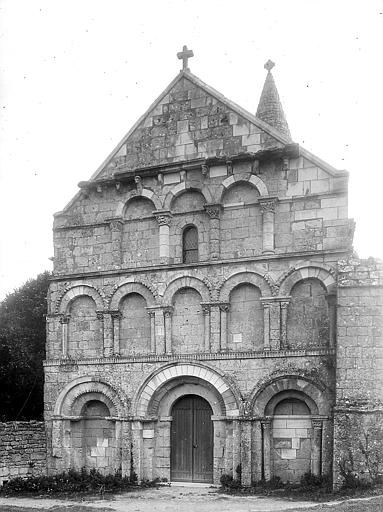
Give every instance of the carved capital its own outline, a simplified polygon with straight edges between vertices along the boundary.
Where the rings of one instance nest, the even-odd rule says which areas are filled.
[[[220,204],[205,204],[204,206],[205,210],[211,219],[219,219],[222,209],[222,205]]]
[[[266,417],[268,418],[262,418],[260,421],[261,425],[263,430],[270,430],[271,428],[271,418]]]
[[[273,214],[275,211],[275,207],[277,202],[277,198],[270,198],[266,199],[263,199],[259,200],[260,208],[261,206],[262,213],[272,212]]]
[[[172,215],[170,211],[156,211],[158,212],[154,212],[154,216],[155,216],[160,227],[161,226],[170,226],[172,219]]]
[[[233,164],[231,160],[227,160],[226,163],[227,168],[227,172],[229,176],[233,174]]]
[[[319,419],[313,419],[312,422],[313,428],[319,430],[321,430],[323,427],[323,420]]]
[[[163,309],[164,314],[165,318],[170,318],[172,316],[173,312],[173,306],[165,306]]]
[[[289,164],[290,160],[289,157],[285,156],[284,158],[283,156],[283,171],[288,171],[289,169]]]
[[[98,320],[104,321],[104,312],[102,311],[96,311],[96,315]]]
[[[123,225],[123,221],[119,219],[115,219],[115,220],[110,221],[109,227],[110,225],[110,230],[114,232],[121,232],[122,230]]]
[[[280,305],[281,309],[287,309],[289,305],[289,300],[282,300],[284,301],[280,301]]]
[[[113,319],[119,319],[123,316],[122,315],[120,310],[113,310],[109,311],[110,314]]]
[[[70,320],[70,315],[61,315],[60,318],[60,323],[63,324],[68,324]]]
[[[204,315],[208,315],[210,314],[211,306],[209,303],[203,303],[201,304],[202,308],[202,311]]]
[[[220,311],[227,313],[230,311],[230,303],[220,303],[218,304]]]
[[[147,312],[150,318],[154,318],[155,316],[155,311],[151,309],[147,309]]]

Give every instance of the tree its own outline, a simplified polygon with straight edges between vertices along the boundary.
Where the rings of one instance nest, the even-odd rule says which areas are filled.
[[[47,310],[47,303],[46,299],[49,284],[50,272],[45,272],[30,280],[6,297],[0,304],[0,420],[4,421],[38,419],[42,419],[43,409],[43,361],[45,357],[45,342],[46,338],[45,317]]]

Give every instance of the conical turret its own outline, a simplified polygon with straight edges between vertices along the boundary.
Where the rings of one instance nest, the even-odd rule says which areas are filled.
[[[270,59],[264,66],[268,71],[260,99],[256,115],[260,119],[268,124],[286,136],[291,140],[291,136],[279,96],[271,70],[275,65]]]

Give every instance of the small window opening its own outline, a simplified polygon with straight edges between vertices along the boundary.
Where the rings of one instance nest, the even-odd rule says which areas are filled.
[[[190,263],[198,261],[198,232],[196,226],[189,226],[184,230],[183,235],[183,263]]]

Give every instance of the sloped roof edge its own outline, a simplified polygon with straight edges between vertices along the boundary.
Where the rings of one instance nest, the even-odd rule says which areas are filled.
[[[91,176],[89,180],[95,180],[108,162],[120,149],[129,137],[146,117],[170,91],[178,81],[184,77],[203,89],[209,94],[213,96],[234,111],[270,135],[283,144],[290,144],[291,140],[245,109],[226,97],[215,89],[204,82],[188,70],[181,70],[160,95],[156,99],[134,124]],[[348,175],[347,171],[340,171],[302,147],[299,145],[301,155],[321,167],[332,175],[337,176]],[[75,201],[79,197],[80,193],[79,191],[60,212],[54,213],[57,215],[64,213]]]

